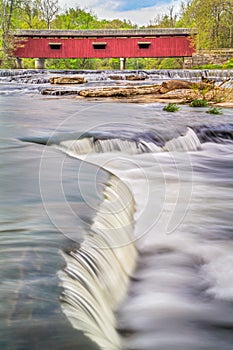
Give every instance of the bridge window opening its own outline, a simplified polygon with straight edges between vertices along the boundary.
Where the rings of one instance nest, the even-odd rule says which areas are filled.
[[[60,43],[49,43],[49,45],[50,49],[55,50],[57,50],[61,49],[62,44]]]
[[[139,48],[143,48],[141,49],[145,48],[149,48],[149,47],[151,44],[151,42],[138,42],[138,44]]]
[[[107,44],[107,42],[93,42],[92,44],[95,50],[96,49],[105,49]]]

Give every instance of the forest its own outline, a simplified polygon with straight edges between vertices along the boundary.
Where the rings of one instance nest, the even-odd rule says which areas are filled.
[[[186,0],[182,1],[178,12],[175,12],[173,5],[167,7],[166,13],[162,14],[155,14],[154,19],[149,21],[147,25],[142,27],[128,20],[112,19],[114,20],[100,19],[90,10],[78,7],[72,7],[64,9],[60,8],[58,0],[0,0],[1,23],[0,30],[0,64],[1,68],[14,68],[15,61],[9,57],[13,46],[12,37],[12,33],[17,29],[123,29],[166,28],[192,28],[196,30],[195,43],[197,49],[206,50],[229,48],[233,48],[233,0]],[[50,59],[47,63],[47,68],[52,69],[114,69],[119,67],[119,59]],[[129,69],[180,68],[182,64],[182,59],[167,58],[163,59],[148,58],[146,59],[127,59],[127,66]],[[25,68],[32,68],[33,64],[32,60],[28,59],[24,63]]]

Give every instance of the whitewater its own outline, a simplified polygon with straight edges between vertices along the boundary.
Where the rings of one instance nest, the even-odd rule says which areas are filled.
[[[8,82],[1,87],[4,93],[1,99],[4,131],[1,135],[3,155],[3,174],[5,178],[3,193],[8,209],[2,221],[6,227],[2,236],[2,244],[5,248],[1,258],[3,287],[1,300],[8,300],[10,312],[1,307],[5,327],[2,333],[2,349],[61,348],[159,350],[232,349],[233,303],[232,175],[233,145],[232,109],[224,109],[221,117],[207,115],[203,108],[193,109],[184,105],[177,114],[162,112],[162,104],[137,105],[88,102],[78,106],[76,101],[70,98],[41,97],[32,82],[19,85]],[[11,272],[20,267],[19,276]],[[15,332],[16,320],[22,324]],[[25,328],[30,336],[24,340]],[[32,190],[38,180],[38,191]],[[46,325],[46,330],[40,328],[43,321]],[[41,84],[47,84],[42,76]],[[26,210],[30,218],[28,222]]]

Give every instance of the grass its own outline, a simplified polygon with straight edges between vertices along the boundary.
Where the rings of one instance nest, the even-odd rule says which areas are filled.
[[[222,65],[216,64],[206,64],[204,65],[194,66],[193,69],[211,69],[209,70],[214,69],[212,70],[218,69],[222,69],[223,67]]]
[[[169,105],[164,106],[163,110],[167,112],[176,112],[181,108],[176,105],[177,104],[172,103],[167,104]]]
[[[193,100],[190,104],[191,107],[207,107],[208,105],[207,101],[203,99],[197,99]]]
[[[211,114],[219,115],[223,113],[222,112],[221,108],[213,107],[209,109],[206,113]]]

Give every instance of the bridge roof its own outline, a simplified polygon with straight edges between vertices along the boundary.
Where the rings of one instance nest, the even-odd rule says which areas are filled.
[[[191,35],[195,33],[193,29],[187,28],[155,28],[151,29],[144,29],[122,30],[109,29],[97,30],[19,30],[15,31],[14,36],[19,37],[134,37],[141,36],[139,37],[148,36],[184,36]]]

